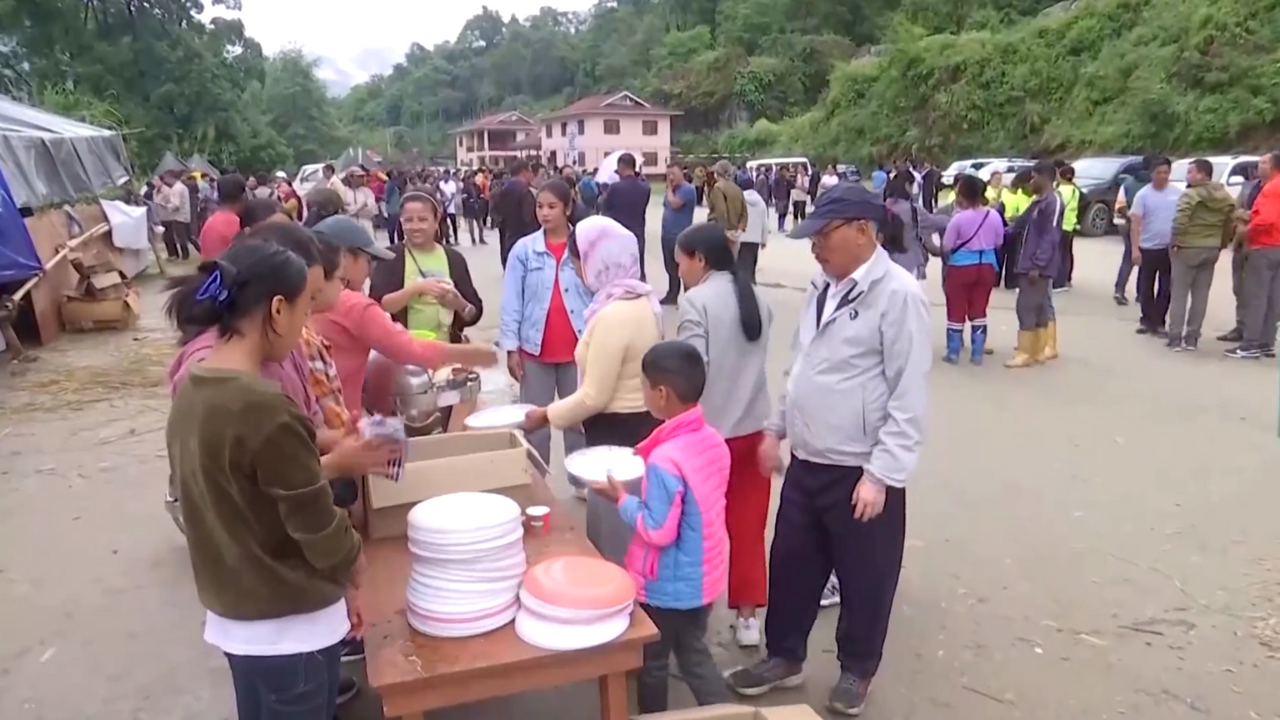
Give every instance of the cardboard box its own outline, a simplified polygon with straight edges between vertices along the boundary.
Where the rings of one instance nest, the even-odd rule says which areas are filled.
[[[140,299],[136,289],[128,288],[118,297],[90,297],[70,296],[64,297],[61,309],[61,315],[64,326],[68,331],[90,331],[108,329],[126,329],[134,326],[139,318],[141,311]]]
[[[364,498],[368,537],[378,539],[403,536],[406,531],[408,511],[418,502],[442,495],[458,492],[498,492],[526,504],[536,468],[536,455],[520,433],[512,431],[450,433],[409,439],[401,482],[393,482],[381,475],[367,476]]]
[[[820,720],[821,716],[807,705],[795,705],[757,708],[752,706],[731,704],[720,704],[637,716],[637,720]]]

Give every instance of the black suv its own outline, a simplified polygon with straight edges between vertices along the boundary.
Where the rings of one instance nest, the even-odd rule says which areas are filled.
[[[1121,185],[1121,175],[1133,175],[1142,169],[1143,158],[1139,156],[1097,156],[1078,159],[1070,163],[1075,171],[1075,182],[1082,194],[1079,207],[1079,234],[1085,236],[1102,236],[1113,230],[1112,220],[1115,204]]]

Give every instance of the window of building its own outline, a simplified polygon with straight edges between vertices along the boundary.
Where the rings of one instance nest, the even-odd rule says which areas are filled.
[[[550,123],[545,126],[545,137],[549,139],[553,137],[553,127]]]
[[[567,137],[568,122],[560,122],[560,137]]]
[[[603,122],[603,130],[605,135],[621,135],[620,125],[620,121],[616,119],[605,119]]]
[[[579,119],[576,124],[577,124],[577,134],[580,136],[585,134],[585,120]]]
[[[642,161],[644,168],[652,170],[658,166],[658,154],[655,152],[644,152]]]
[[[547,163],[550,168],[554,168],[558,167],[557,156],[557,152],[553,150],[548,153],[547,158]]]
[[[460,148],[464,147],[464,137],[460,135],[458,138],[458,147]]]
[[[578,151],[577,156],[577,165],[581,168],[585,168],[586,164],[586,155],[584,151]]]
[[[645,136],[658,136],[658,122],[655,120],[644,120],[642,123],[642,134]]]

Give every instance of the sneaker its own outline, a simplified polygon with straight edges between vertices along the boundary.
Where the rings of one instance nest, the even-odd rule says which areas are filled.
[[[347,676],[340,676],[338,684],[337,703],[340,705],[352,700],[359,692],[360,688],[359,684],[354,678]]]
[[[820,607],[828,607],[840,604],[841,599],[840,594],[840,587],[839,580],[833,572],[829,577],[828,581],[823,591],[820,601]]]
[[[1181,337],[1173,335],[1169,335],[1166,341],[1166,347],[1171,350],[1177,351],[1182,349],[1183,342]]]
[[[1113,295],[1113,299],[1116,305],[1121,306],[1129,306],[1129,301],[1126,296],[1122,293],[1116,293]]]
[[[1153,329],[1145,325],[1140,324],[1135,330],[1135,333],[1139,335],[1148,335],[1154,333]]]
[[[1196,339],[1184,337],[1180,346],[1174,349],[1179,352],[1195,352],[1198,348],[1198,340]]]
[[[738,647],[749,648],[759,647],[761,640],[761,630],[759,620],[754,617],[740,617],[736,619],[735,630],[735,634]]]
[[[1158,327],[1153,329],[1151,333],[1154,336],[1158,338],[1167,338],[1168,334],[1167,330],[1163,327]]]
[[[842,671],[838,680],[829,697],[828,708],[835,713],[847,716],[857,716],[861,714],[864,707],[871,680],[858,678],[850,673]]]
[[[347,640],[343,642],[343,646],[341,659],[342,663],[364,660],[365,656],[365,649],[363,641],[358,639],[354,640]]]
[[[1217,337],[1216,340],[1220,342],[1225,342],[1238,343],[1243,342],[1243,331],[1239,328],[1233,328],[1233,329]]]
[[[768,658],[752,666],[731,671],[726,677],[727,683],[734,692],[745,697],[754,697],[762,695],[776,688],[791,688],[799,686],[803,681],[803,669],[801,665],[774,658]]]
[[[1070,290],[1070,286],[1063,286],[1061,287],[1055,287],[1051,288],[1051,292],[1055,293],[1059,293],[1064,292]]]
[[[1262,357],[1263,352],[1261,348],[1248,345],[1242,344],[1238,346],[1224,351],[1224,355],[1228,357],[1240,359],[1257,359]]]
[[[1262,349],[1262,356],[1266,358],[1276,358],[1276,350],[1274,346],[1269,346]]]

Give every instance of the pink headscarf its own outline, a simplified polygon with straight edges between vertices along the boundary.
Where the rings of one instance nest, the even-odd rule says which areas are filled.
[[[594,295],[585,312],[585,320],[589,323],[592,317],[612,301],[648,297],[661,328],[661,309],[650,285],[640,280],[640,260],[636,237],[615,220],[599,215],[586,218],[574,226],[574,233],[582,267],[585,285]]]

